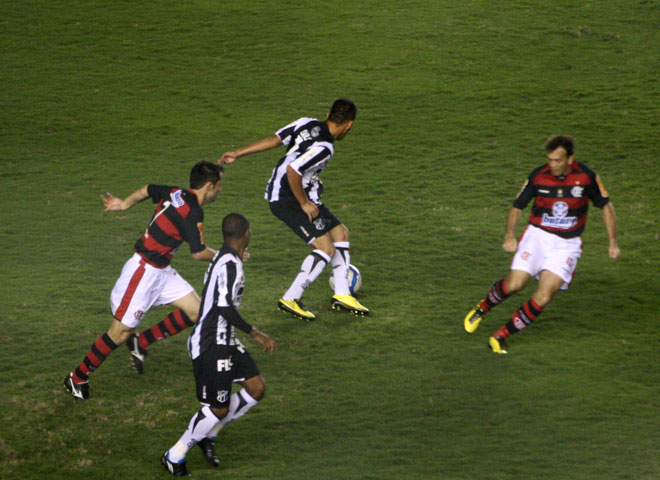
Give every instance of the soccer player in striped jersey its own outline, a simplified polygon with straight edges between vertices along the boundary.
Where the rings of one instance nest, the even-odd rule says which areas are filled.
[[[245,286],[243,263],[247,258],[247,249],[250,238],[249,222],[242,214],[232,213],[223,218],[222,227],[224,245],[211,262],[205,276],[200,312],[200,318],[187,343],[192,361],[198,399],[202,407],[191,419],[188,427],[181,437],[161,458],[161,464],[175,476],[188,475],[185,459],[188,451],[196,444],[200,447],[204,458],[216,468],[220,463],[215,452],[215,439],[221,428],[242,416],[264,396],[265,384],[255,361],[236,335],[236,329],[243,331],[264,347],[264,352],[273,352],[277,347],[276,342],[244,320],[238,312]],[[239,383],[244,388],[231,395],[232,383]]]
[[[543,311],[556,292],[567,289],[572,281],[582,249],[581,235],[585,227],[589,200],[597,207],[602,209],[604,222],[609,239],[608,256],[616,260],[621,256],[616,237],[616,222],[614,210],[602,181],[594,172],[585,165],[575,161],[573,139],[568,136],[556,136],[549,139],[545,146],[547,164],[532,171],[508,213],[503,247],[505,251],[515,253],[508,275],[494,284],[486,296],[464,317],[464,328],[469,333],[473,333],[490,310],[513,294],[523,289],[533,275],[538,279],[538,287],[532,297],[515,311],[509,322],[493,333],[489,340],[489,345],[493,352],[500,354],[508,353],[505,339],[532,324]],[[520,239],[516,241],[515,230],[523,209],[534,199],[528,225]]]
[[[214,163],[204,161],[196,164],[191,170],[189,191],[175,186],[146,185],[122,200],[109,193],[102,198],[106,211],[124,211],[149,198],[158,206],[145,232],[135,244],[135,253],[125,264],[111,294],[111,310],[114,318],[108,331],[97,339],[79,365],[65,377],[64,386],[76,398],[85,399],[89,397],[88,378],[119,345],[127,341],[134,367],[142,374],[144,358],[150,345],[156,341],[176,334],[197,322],[200,303],[199,297],[191,285],[180,276],[170,265],[171,259],[183,242],[188,242],[194,260],[209,262],[216,252],[205,245],[203,237],[203,212],[201,207],[214,201],[221,189],[222,167]],[[170,305],[176,309],[156,325],[136,335],[134,331],[146,313],[153,305]]]
[[[219,162],[223,164],[230,164],[242,156],[271,149],[282,145],[286,145],[286,153],[274,168],[265,193],[272,213],[281,220],[312,248],[312,252],[303,260],[300,270],[293,282],[278,303],[279,308],[298,317],[312,321],[316,316],[306,309],[301,300],[305,289],[313,283],[329,262],[332,266],[335,283],[331,304],[333,309],[345,310],[357,315],[366,315],[370,312],[350,292],[347,279],[348,268],[350,263],[349,242],[349,231],[321,200],[323,185],[320,178],[321,173],[334,154],[334,141],[343,139],[352,127],[357,111],[355,104],[347,99],[338,99],[333,104],[326,121],[303,117],[278,130],[275,134],[237,150],[224,153]]]

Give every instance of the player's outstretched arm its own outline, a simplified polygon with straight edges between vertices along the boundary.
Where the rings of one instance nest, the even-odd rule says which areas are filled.
[[[506,229],[503,244],[502,246],[504,250],[508,252],[513,253],[517,250],[518,244],[515,234],[515,230],[519,222],[521,216],[522,210],[513,206],[509,211],[506,222]]]
[[[282,145],[282,140],[276,135],[265,138],[240,149],[224,153],[218,161],[221,165],[234,163],[238,158],[250,154],[265,151],[276,147]]]
[[[146,185],[137,190],[123,200],[117,197],[113,196],[110,192],[106,192],[107,197],[102,194],[101,197],[105,210],[106,211],[120,211],[127,210],[138,203],[148,198],[148,186]]]
[[[214,257],[216,253],[216,251],[208,247],[203,250],[199,252],[192,254],[193,258],[198,261],[205,261],[210,262]]]
[[[253,327],[250,332],[250,336],[258,343],[264,346],[263,352],[271,352],[277,349],[277,343],[271,337],[266,334],[259,331]]]
[[[603,208],[603,220],[605,224],[609,240],[608,253],[609,257],[615,260],[620,257],[620,250],[618,246],[617,238],[616,237],[617,231],[616,219],[612,203],[610,200]]]

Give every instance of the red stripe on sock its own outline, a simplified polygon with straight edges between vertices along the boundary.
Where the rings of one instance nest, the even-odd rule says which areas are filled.
[[[179,331],[183,330],[188,327],[188,325],[184,318],[182,313],[181,310],[176,310],[178,311],[173,312],[174,319],[176,323],[179,328]]]
[[[139,334],[138,338],[138,342],[140,347],[145,350],[148,349],[149,345],[150,345],[144,334],[144,332],[143,332]]]
[[[95,347],[104,355],[108,355],[114,350],[109,346],[108,346],[101,336],[94,343]]]
[[[126,312],[136,290],[145,272],[145,265],[144,260],[141,260],[138,267],[134,273],[125,292],[119,307],[115,313],[114,317],[121,321]]]
[[[94,366],[97,367],[104,361],[100,359],[90,350],[90,352],[88,352],[87,357]]]
[[[162,322],[166,328],[170,335],[174,335],[178,333],[181,329],[177,329],[172,320],[169,314]]]
[[[493,337],[497,338],[498,337],[504,339],[506,339],[509,335],[510,337],[510,332],[507,330],[506,326],[507,325],[503,326],[493,334]]]

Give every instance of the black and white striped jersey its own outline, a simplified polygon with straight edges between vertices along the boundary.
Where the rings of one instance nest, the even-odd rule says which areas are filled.
[[[302,178],[302,186],[311,202],[320,206],[323,186],[319,175],[334,153],[334,139],[331,134],[326,123],[313,118],[303,117],[277,131],[276,134],[287,147],[286,155],[280,159],[273,171],[265,192],[264,198],[271,202],[280,201],[297,202],[290,187],[287,177],[287,168],[289,164]]]
[[[188,347],[190,355],[193,360],[213,345],[242,346],[235,333],[235,327],[249,333],[253,327],[241,317],[237,310],[240,305],[245,285],[242,261],[234,249],[225,245],[216,254],[210,264],[205,275],[198,322],[188,340]]]

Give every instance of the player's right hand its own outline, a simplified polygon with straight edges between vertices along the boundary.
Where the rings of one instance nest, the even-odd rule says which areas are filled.
[[[518,243],[516,239],[515,238],[511,238],[505,237],[504,241],[502,246],[504,250],[510,253],[515,253],[518,247]]]
[[[107,197],[101,194],[101,198],[106,211],[119,211],[124,210],[124,206],[122,200],[114,196],[110,192],[106,192]]]
[[[306,214],[310,222],[315,218],[318,216],[319,212],[318,208],[314,203],[307,201],[309,202],[307,202],[301,206],[302,209]]]
[[[277,350],[277,344],[269,335],[259,332],[252,338],[260,344],[264,346],[263,352],[271,352]]]
[[[235,152],[225,152],[222,156],[218,161],[218,164],[223,165],[230,164],[235,162],[237,158]]]

